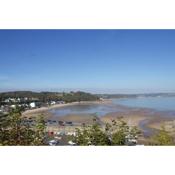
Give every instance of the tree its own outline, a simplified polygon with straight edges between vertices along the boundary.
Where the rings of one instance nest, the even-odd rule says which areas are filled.
[[[78,145],[102,145],[127,145],[128,143],[127,137],[134,139],[137,139],[137,137],[139,133],[138,129],[135,127],[129,127],[126,122],[123,121],[122,118],[120,118],[116,121],[114,120],[113,119],[112,124],[107,123],[105,127],[105,130],[97,121],[95,117],[92,125],[90,126],[83,126],[83,128],[81,129],[77,129],[77,133],[75,139],[74,137],[74,142]]]
[[[83,127],[82,131],[81,129],[77,129],[77,134],[75,138],[74,137],[74,142],[78,145],[83,145],[81,146],[90,145],[101,146],[106,145],[110,145],[110,141],[106,133],[102,130],[100,126],[97,122],[95,118],[94,117],[93,124],[90,126],[83,126]]]
[[[114,119],[112,122],[112,130],[113,130],[112,134],[111,138],[112,136],[112,145],[125,145],[126,137],[129,133],[129,128],[126,122],[123,121],[122,118],[119,118],[117,122]]]
[[[10,113],[8,116],[1,118],[0,123],[0,145],[42,145],[44,144],[44,140],[45,124],[43,121],[42,117],[37,117],[39,118],[35,121],[34,122],[34,127],[28,119],[21,117],[21,111],[18,109],[16,109],[11,112]]]
[[[76,134],[77,132],[76,137],[73,138],[74,142],[78,145],[84,146],[89,145],[89,136],[88,129],[84,127],[87,127],[85,126],[84,125],[83,130],[80,130],[78,127],[76,130]]]
[[[133,126],[135,127],[128,126],[126,122],[124,120],[123,122],[123,117],[120,117],[116,120],[112,120],[112,124],[107,123],[105,129],[108,134],[108,135],[111,139],[111,144],[114,145],[128,145],[134,144],[136,143],[130,143],[134,141],[136,142],[137,140],[137,138],[140,133],[140,132],[137,127]]]
[[[94,124],[90,127],[89,134],[89,143],[92,145],[98,145],[96,146],[100,145],[98,146],[105,145],[110,145],[111,143],[106,133],[101,129],[99,124],[96,123]]]
[[[112,135],[112,145],[125,145],[125,141],[126,135],[123,131],[118,131],[113,134]]]
[[[44,145],[44,140],[46,131],[45,133],[45,122],[43,117],[42,115],[40,116],[36,119],[36,124],[34,130],[35,131],[33,144],[36,145]]]
[[[166,131],[164,127],[162,127],[160,131],[154,136],[153,137],[151,143],[151,145],[166,146],[173,145],[174,143],[173,137]]]

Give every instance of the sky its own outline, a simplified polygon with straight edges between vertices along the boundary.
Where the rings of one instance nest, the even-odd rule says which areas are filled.
[[[175,92],[175,30],[0,30],[0,91],[18,90],[49,91],[58,91],[81,90],[94,93],[139,93],[162,92]]]

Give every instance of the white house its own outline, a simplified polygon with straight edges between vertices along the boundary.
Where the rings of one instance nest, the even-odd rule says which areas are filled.
[[[52,102],[49,104],[54,105],[57,103],[55,101],[50,101]]]
[[[35,108],[36,106],[35,102],[31,102],[30,105],[31,108]]]
[[[100,101],[104,101],[104,98],[100,98]]]
[[[76,136],[76,132],[67,132],[66,135],[71,136]]]
[[[11,108],[16,108],[16,105],[11,105]]]
[[[5,99],[4,103],[5,102],[7,103],[11,101],[9,99]]]

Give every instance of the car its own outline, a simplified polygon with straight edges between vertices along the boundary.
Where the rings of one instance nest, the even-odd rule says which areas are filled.
[[[68,143],[70,145],[75,146],[77,144],[75,143],[74,142],[70,140]]]
[[[50,146],[56,146],[59,142],[56,140],[50,140],[49,143]]]

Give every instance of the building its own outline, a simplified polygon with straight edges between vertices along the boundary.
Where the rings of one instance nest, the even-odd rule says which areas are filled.
[[[50,103],[51,105],[55,105],[57,103],[55,101],[51,101]]]
[[[31,108],[35,108],[36,106],[35,102],[31,102],[30,105]]]
[[[11,105],[10,107],[14,109],[16,108],[16,105]]]

